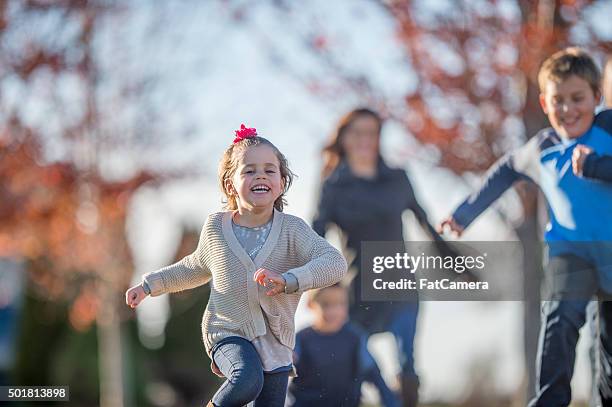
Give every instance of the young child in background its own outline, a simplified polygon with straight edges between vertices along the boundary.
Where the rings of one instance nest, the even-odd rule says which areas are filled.
[[[593,296],[612,295],[612,184],[606,181],[612,180],[612,111],[608,110],[594,114],[601,97],[599,70],[591,57],[579,48],[569,48],[554,54],[544,62],[538,76],[541,106],[553,127],[541,131],[520,148],[502,158],[489,172],[482,186],[458,207],[452,215],[441,223],[440,230],[448,227],[458,236],[480,214],[517,180],[525,179],[535,182],[542,191],[548,204],[549,220],[545,235],[548,248],[547,272],[552,283],[550,300],[544,302],[537,365],[537,394],[529,405],[533,407],[568,406],[571,400],[570,383],[573,373],[579,330],[585,322],[586,307]],[[599,319],[601,359],[599,390],[604,406],[612,402],[612,302],[600,301]]]
[[[211,295],[202,320],[202,338],[214,372],[227,378],[207,405],[220,407],[245,405],[253,400],[256,407],[284,406],[289,376],[293,370],[292,355],[295,339],[294,316],[301,295],[304,291],[334,284],[345,275],[347,266],[343,256],[324,239],[319,236],[300,218],[283,213],[284,196],[292,182],[292,175],[285,157],[269,140],[257,136],[256,130],[242,125],[233,142],[225,152],[219,166],[219,177],[228,211],[210,214],[203,227],[198,245],[193,253],[174,264],[144,275],[142,283],[126,291],[126,303],[134,309],[147,295],[155,296],[190,289],[211,281]]]
[[[313,291],[309,294],[308,305],[314,316],[313,325],[297,333],[294,359],[298,375],[291,383],[290,392],[292,399],[291,407],[356,407],[360,405],[362,381],[367,381],[372,383],[378,388],[384,407],[399,407],[399,401],[384,382],[377,365],[367,348],[367,335],[347,321],[348,311],[348,292],[342,285],[335,285]]]

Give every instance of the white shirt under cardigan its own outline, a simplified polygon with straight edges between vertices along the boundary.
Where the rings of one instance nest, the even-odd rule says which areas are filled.
[[[266,326],[267,330],[265,335],[253,339],[252,343],[258,354],[262,363],[264,372],[271,372],[281,368],[292,367],[293,363],[292,356],[293,350],[280,342],[271,332],[268,326],[267,320],[268,310],[262,308],[266,322]],[[246,250],[251,259],[254,259],[265,243],[271,229],[272,223],[272,219],[264,225],[256,227],[247,227],[238,225],[232,221],[232,228],[234,233],[242,247]],[[290,272],[286,272],[284,276],[289,276]],[[290,292],[292,291],[284,290]]]
[[[151,289],[151,296],[191,289],[211,281],[211,293],[202,321],[202,337],[208,356],[216,342],[230,336],[240,336],[250,341],[265,334],[268,328],[281,344],[293,349],[295,344],[294,315],[302,293],[307,290],[331,285],[341,280],[346,273],[347,267],[344,257],[323,238],[318,235],[300,218],[274,210],[272,225],[268,238],[256,257],[252,260],[241,245],[232,231],[232,211],[214,213],[208,217],[202,229],[198,246],[194,252],[176,263],[142,276]],[[261,267],[280,273],[290,272],[297,278],[299,287],[297,292],[289,294],[283,293],[269,297],[264,293],[268,290],[253,281],[254,272]],[[265,320],[262,309],[266,310]]]

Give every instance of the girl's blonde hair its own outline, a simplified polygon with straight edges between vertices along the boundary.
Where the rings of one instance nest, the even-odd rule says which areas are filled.
[[[285,197],[286,194],[293,181],[295,175],[290,169],[286,157],[268,140],[262,137],[256,136],[243,139],[229,146],[225,151],[219,165],[218,173],[221,190],[225,198],[223,202],[225,209],[234,210],[238,209],[237,202],[237,197],[228,190],[226,186],[225,180],[233,177],[237,168],[239,159],[247,148],[262,145],[267,145],[272,148],[279,162],[281,178],[284,184],[283,190],[280,196],[274,201],[274,208],[282,212],[284,207],[287,203]]]

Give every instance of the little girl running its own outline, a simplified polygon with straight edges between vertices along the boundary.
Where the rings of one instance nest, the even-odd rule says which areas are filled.
[[[225,152],[219,166],[219,177],[228,211],[210,214],[203,227],[197,248],[193,253],[174,264],[144,275],[142,283],[126,291],[126,303],[134,309],[147,295],[155,296],[189,289],[211,282],[211,294],[202,320],[202,336],[206,351],[212,360],[211,368],[216,374],[227,378],[207,406],[225,407],[242,406],[252,401],[256,407],[282,407],[285,400],[289,375],[293,373],[292,356],[295,340],[294,316],[301,295],[304,291],[334,284],[344,276],[347,266],[343,256],[324,239],[320,237],[300,218],[283,213],[284,196],[292,182],[293,175],[283,154],[267,139],[257,136],[256,130],[242,125],[233,142]]]

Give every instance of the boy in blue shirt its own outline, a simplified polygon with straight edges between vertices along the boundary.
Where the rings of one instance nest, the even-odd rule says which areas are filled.
[[[530,403],[531,407],[568,406],[571,401],[570,383],[573,373],[579,330],[585,321],[586,305],[595,294],[601,297],[612,294],[612,182],[612,110],[607,110],[594,114],[601,97],[600,85],[601,75],[593,59],[579,48],[568,48],[554,54],[544,62],[539,73],[540,103],[552,127],[542,130],[519,149],[501,158],[488,173],[482,186],[459,206],[452,215],[441,223],[440,230],[447,228],[459,236],[467,226],[517,180],[529,180],[537,184],[546,198],[549,216],[545,237],[548,247],[547,271],[552,282],[551,299],[543,303],[543,320],[538,351],[536,396]],[[601,301],[599,318],[601,367],[599,389],[603,404],[612,403],[612,303]]]
[[[315,290],[310,294],[308,305],[314,315],[313,325],[297,333],[294,354],[294,362],[298,375],[292,382],[288,390],[293,400],[291,407],[358,407],[360,403],[362,381],[368,381],[376,386],[385,407],[399,407],[399,401],[383,380],[376,362],[367,350],[367,336],[348,321],[348,290],[339,284]]]

